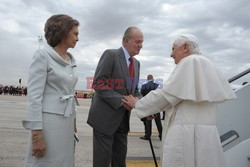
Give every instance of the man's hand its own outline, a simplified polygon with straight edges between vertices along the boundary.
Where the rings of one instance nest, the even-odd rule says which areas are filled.
[[[123,96],[125,97],[122,99],[123,104],[127,105],[131,108],[135,108],[135,105],[136,103],[139,99],[136,97],[134,97],[131,95],[127,96]]]
[[[44,156],[45,155],[46,145],[43,135],[43,131],[41,130],[32,130],[32,155],[38,158],[40,158]]]
[[[129,111],[131,111],[133,108],[126,104],[127,103],[122,102],[122,106],[125,108]]]

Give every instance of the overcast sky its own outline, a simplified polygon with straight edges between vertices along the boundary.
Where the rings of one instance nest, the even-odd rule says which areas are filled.
[[[169,57],[171,50],[173,40],[177,35],[185,33],[191,33],[195,35],[199,38],[201,50],[204,56],[213,61],[228,79],[250,67],[250,0],[146,0],[1,0],[0,7],[0,84],[19,85],[18,80],[22,77],[22,85],[27,85],[28,71],[33,54],[39,47],[38,36],[44,36],[43,28],[46,21],[51,15],[64,13],[71,16],[80,22],[79,33],[79,41],[74,49],[68,49],[75,57],[78,63],[78,68],[79,80],[76,88],[81,90],[86,88],[86,77],[92,77],[99,59],[104,50],[111,48],[119,48],[121,45],[121,39],[126,28],[130,26],[136,26],[140,28],[144,35],[143,49],[136,57],[141,63],[141,78],[145,78],[150,73],[156,78],[162,78],[166,80],[175,66],[173,59]],[[250,74],[235,83],[240,84],[244,81],[250,81]],[[42,45],[46,44],[45,38]]]

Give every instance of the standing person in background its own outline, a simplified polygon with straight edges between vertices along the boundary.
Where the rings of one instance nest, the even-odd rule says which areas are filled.
[[[138,61],[133,56],[138,55],[142,47],[143,39],[143,35],[140,29],[136,27],[128,27],[124,34],[121,48],[117,49],[109,49],[104,52],[100,59],[95,72],[93,86],[95,92],[90,109],[87,123],[93,128],[93,167],[109,167],[111,163],[111,167],[126,167],[127,141],[127,137],[129,130],[130,108],[123,103],[122,100],[123,96],[131,95],[139,97],[142,95],[138,91],[138,85],[140,65]]]
[[[139,118],[142,118],[162,111],[166,111],[167,116],[165,120],[165,126],[163,136],[162,156],[161,159],[162,167],[178,167],[182,166],[189,167],[226,167],[222,146],[216,124],[216,120],[217,104],[236,97],[230,85],[221,73],[212,62],[200,54],[198,40],[194,35],[186,34],[178,37],[173,44],[171,58],[172,56],[177,65],[162,89],[159,89],[152,91],[146,96],[139,100],[131,96],[125,97],[124,103],[134,108]]]
[[[27,87],[25,87],[23,91],[23,92],[26,97],[27,93]]]
[[[167,112],[163,111],[163,115],[161,119],[161,120],[165,120],[165,113]]]
[[[70,48],[74,48],[79,39],[78,38],[78,30],[79,22],[68,15],[61,14],[51,16],[47,21],[44,29],[45,33],[45,37],[49,46],[35,52],[29,71],[28,90],[28,120],[23,122],[23,126],[31,131],[29,139],[27,156],[25,162],[25,167],[74,167],[74,131],[76,131],[76,124],[75,99],[74,94],[75,88],[78,78],[75,71],[76,63],[74,58],[67,50]]]
[[[155,90],[159,86],[158,84],[154,82],[153,76],[150,73],[147,77],[148,82],[147,83],[142,85],[141,90],[141,92],[142,96],[146,96],[151,90]],[[149,140],[149,137],[151,137],[152,131],[152,120],[147,119],[147,117],[143,118],[140,120],[143,121],[145,130],[145,135],[139,138],[145,140]],[[160,113],[156,113],[155,115],[154,113],[154,118],[157,128],[159,135],[160,141],[162,137],[162,126],[161,122]]]

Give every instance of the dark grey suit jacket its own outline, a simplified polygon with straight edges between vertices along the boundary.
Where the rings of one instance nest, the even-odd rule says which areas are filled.
[[[102,133],[109,135],[113,135],[118,128],[123,118],[124,113],[126,109],[121,106],[123,95],[127,95],[131,94],[138,97],[141,97],[141,94],[139,93],[137,85],[138,85],[139,77],[140,63],[134,57],[134,77],[133,88],[130,92],[129,83],[129,72],[127,64],[123,50],[120,48],[118,49],[110,49],[105,51],[100,59],[96,69],[94,78],[93,87],[96,92],[93,98],[88,117],[87,123],[91,126],[96,130]]]

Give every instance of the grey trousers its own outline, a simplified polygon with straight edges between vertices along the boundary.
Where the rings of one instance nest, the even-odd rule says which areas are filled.
[[[93,167],[110,167],[111,164],[111,167],[126,167],[127,144],[127,139],[128,131],[123,130],[119,128],[115,133],[114,135],[109,135],[103,134],[95,130],[93,132]]]

